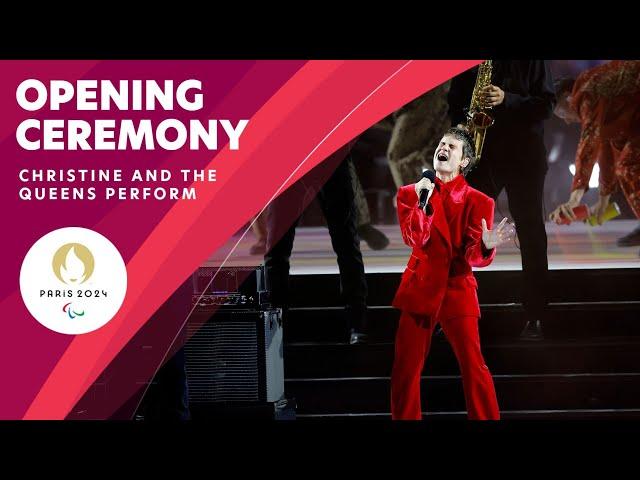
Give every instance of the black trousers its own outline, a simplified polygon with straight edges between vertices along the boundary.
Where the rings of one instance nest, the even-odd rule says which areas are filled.
[[[495,161],[497,157],[484,156],[478,166],[468,174],[467,181],[474,188],[496,199],[504,188],[508,198],[509,208],[513,217],[520,245],[523,273],[523,282],[522,301],[528,320],[543,320],[548,302],[547,283],[548,270],[547,247],[547,238],[544,224],[543,201],[544,182],[547,168],[543,161],[527,165],[527,170],[520,170],[503,162]]]
[[[361,329],[366,327],[366,305],[367,287],[357,228],[357,215],[351,173],[348,159],[341,162],[325,184],[319,190],[317,195],[321,208],[326,219],[333,249],[336,253],[340,276],[340,293],[352,328]],[[309,196],[314,187],[305,187],[304,182],[299,182],[273,201],[268,210],[267,220],[268,228],[267,245],[268,251],[265,257],[265,275],[272,302],[276,306],[286,309],[290,302],[289,295],[289,281],[290,259],[297,225],[300,217],[305,195]],[[293,220],[292,225],[286,225]]]

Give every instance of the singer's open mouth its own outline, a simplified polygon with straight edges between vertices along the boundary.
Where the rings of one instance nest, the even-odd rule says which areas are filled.
[[[437,157],[438,160],[444,162],[448,161],[448,156],[444,153],[439,153]]]

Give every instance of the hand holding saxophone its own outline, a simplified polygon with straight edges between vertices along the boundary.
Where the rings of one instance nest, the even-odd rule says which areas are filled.
[[[499,105],[503,103],[505,94],[502,89],[494,85],[487,85],[482,91],[484,103],[485,106],[492,108]]]
[[[495,86],[491,83],[492,79],[493,65],[492,60],[486,60],[479,65],[476,81],[472,94],[470,105],[467,115],[467,127],[474,137],[474,141],[476,162],[480,162],[486,131],[494,123],[494,119],[487,111],[504,100],[504,92],[499,88]]]

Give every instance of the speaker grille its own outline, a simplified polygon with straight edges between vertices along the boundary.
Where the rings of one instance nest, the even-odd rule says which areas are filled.
[[[189,395],[192,402],[259,401],[258,328],[255,319],[251,321],[226,320],[222,321],[210,321],[201,326],[195,333],[192,329],[188,333],[191,338],[185,347],[187,376],[189,383]],[[196,328],[188,325],[188,329]]]

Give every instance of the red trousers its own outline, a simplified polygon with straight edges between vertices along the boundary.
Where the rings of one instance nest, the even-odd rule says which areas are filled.
[[[403,311],[401,315],[395,341],[395,354],[391,382],[391,398],[392,418],[400,420],[420,420],[422,416],[420,393],[420,381],[424,363],[429,351],[433,330],[437,321],[413,315]],[[460,367],[469,419],[482,420],[499,420],[500,414],[491,373],[485,363],[481,352],[478,328],[478,318],[474,316],[461,316],[440,321],[443,330],[454,351]]]

